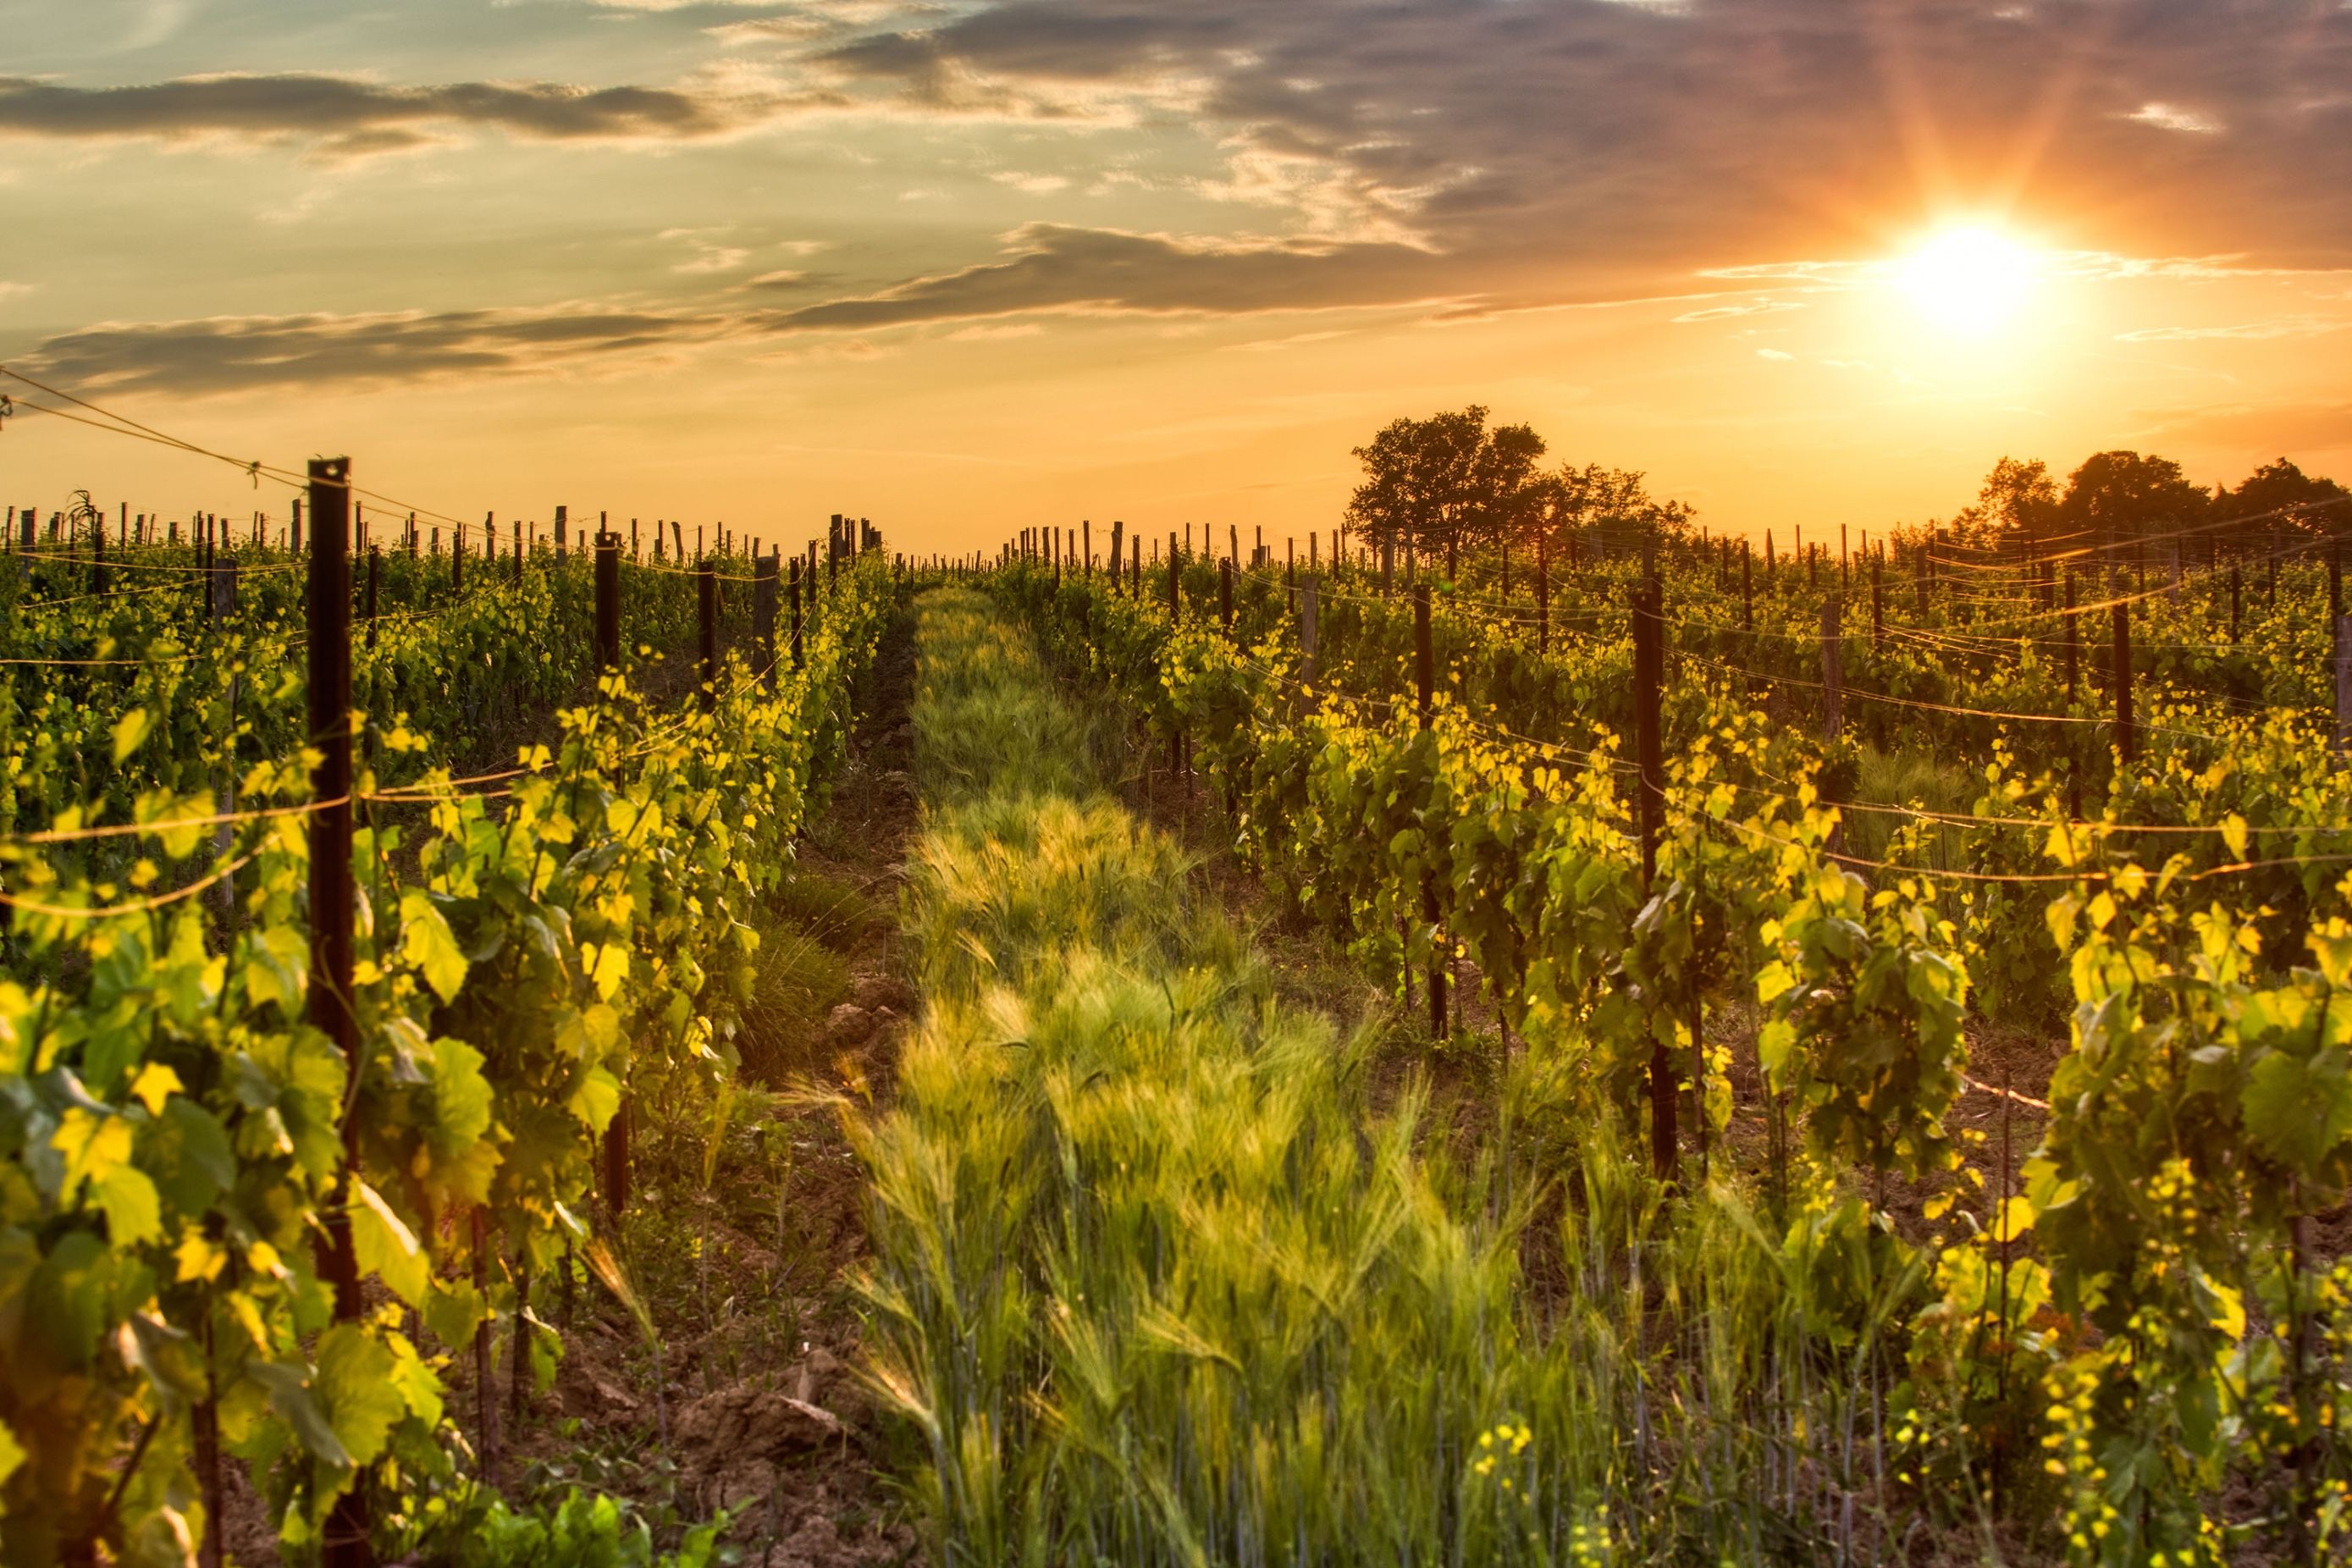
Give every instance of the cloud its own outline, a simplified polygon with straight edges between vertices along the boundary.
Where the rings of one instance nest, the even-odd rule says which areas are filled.
[[[1795,356],[1786,352],[1767,348],[1759,348],[1755,351],[1756,356],[1761,359],[1776,362],[1793,362]]]
[[[2117,341],[2137,342],[2210,340],[2264,340],[2320,335],[2346,329],[2352,321],[2309,316],[2297,316],[2254,322],[2205,326],[2173,326],[2140,329],[2116,334]]]
[[[1802,302],[1759,299],[1693,310],[1670,318],[1675,324],[1693,323],[1756,314],[1775,313],[1806,309]]]
[[[1011,171],[999,171],[989,175],[992,180],[1030,195],[1052,195],[1069,187],[1070,181],[1063,175],[1032,174]]]
[[[845,92],[919,112],[1023,114],[1078,121],[1192,127],[1227,167],[1192,189],[1287,212],[1297,231],[1339,239],[1396,238],[1448,253],[1483,288],[1584,264],[1637,268],[1717,267],[1756,254],[1878,253],[1951,210],[2008,206],[2072,216],[2092,211],[2132,249],[2183,251],[2220,227],[2265,249],[2352,247],[2352,207],[2336,197],[2352,177],[2352,7],[2256,0],[2224,7],[2147,0],[1990,8],[1907,0],[1852,11],[1807,0],[1687,0],[1667,6],[1579,0],[1402,0],[1370,7],[1356,0],[1013,0],[810,51],[803,63]]]
[[[346,77],[316,74],[195,76],[144,86],[89,89],[19,77],[0,77],[0,135],[58,140],[152,139],[176,142],[214,136],[257,142],[308,144],[331,156],[349,157],[414,148],[454,129],[491,130],[522,141],[572,142],[670,142],[717,137],[773,116],[786,106],[772,99],[694,93],[670,89],[625,86],[589,89],[546,82],[386,86]]]
[[[93,392],[166,392],[190,395],[284,387],[405,384],[457,375],[520,374],[604,360],[634,362],[649,353],[708,342],[737,329],[739,321],[716,315],[640,311],[581,305],[537,310],[477,310],[234,317],[150,323],[107,322],[50,338],[18,361],[42,378]]]
[[[774,318],[776,330],[865,329],[1042,312],[1238,315],[1281,310],[1313,310],[1443,296],[1442,273],[1434,258],[1410,247],[1384,246],[1333,247],[1305,243],[1222,244],[1162,235],[1036,224],[1007,236],[1007,255],[1002,259],[910,279],[877,292],[801,307]]]
[[[2122,117],[2128,121],[2175,132],[2203,135],[2220,134],[2225,128],[2220,121],[2208,114],[2166,103],[2149,102]]]
[[[2149,433],[2153,438],[2186,445],[2233,448],[2249,460],[2261,460],[2285,451],[2315,453],[2352,451],[2352,403],[2302,403],[2256,405],[2240,405],[2208,408],[2175,410],[2158,414]]]

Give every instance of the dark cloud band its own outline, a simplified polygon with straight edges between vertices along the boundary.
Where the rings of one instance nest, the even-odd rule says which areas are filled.
[[[472,82],[415,87],[383,86],[326,74],[206,77],[112,89],[85,89],[16,78],[0,78],[0,134],[65,139],[156,138],[173,141],[209,134],[312,142],[349,153],[388,150],[423,142],[436,127],[478,127],[528,140],[552,142],[693,139],[719,135],[773,111],[774,105],[713,100],[667,89],[625,86],[591,89],[548,83],[500,84]]]

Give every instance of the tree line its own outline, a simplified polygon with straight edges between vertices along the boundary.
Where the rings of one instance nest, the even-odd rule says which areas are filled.
[[[1549,443],[1528,424],[1488,425],[1488,409],[1475,405],[1458,411],[1394,420],[1353,451],[1364,472],[1345,512],[1349,528],[1376,547],[1453,561],[1467,549],[1549,545],[1554,553],[1627,553],[1644,541],[1676,538],[1696,531],[1697,512],[1685,502],[1651,494],[1643,473],[1594,464],[1544,466]],[[2209,530],[2222,551],[2302,535],[2333,537],[2352,528],[2352,491],[2330,479],[2307,474],[2284,456],[2262,466],[2234,488],[2219,482],[2209,491],[2185,479],[2180,463],[2160,456],[2119,449],[2094,453],[2061,481],[2043,460],[2002,457],[1989,473],[1975,500],[1947,520],[1889,530],[1900,541],[1937,540],[1974,549],[2029,554],[2043,549],[2116,548]],[[2222,533],[2218,524],[2244,518],[2260,518],[2250,534]]]

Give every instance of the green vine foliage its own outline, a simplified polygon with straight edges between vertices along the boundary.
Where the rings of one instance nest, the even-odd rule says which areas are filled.
[[[0,1560],[30,1565],[105,1549],[125,1562],[180,1563],[202,1531],[207,1436],[256,1466],[291,1552],[311,1549],[332,1500],[364,1478],[389,1498],[450,1474],[439,1367],[490,1316],[513,1319],[518,1302],[505,1268],[477,1289],[471,1214],[486,1212],[491,1257],[545,1269],[588,1230],[593,1152],[625,1096],[697,1091],[724,1083],[736,1065],[730,1035],[756,944],[748,910],[785,869],[795,835],[845,744],[848,697],[900,589],[877,558],[841,575],[806,638],[806,664],[765,684],[732,656],[711,706],[652,700],[614,675],[490,780],[460,779],[416,711],[370,719],[374,755],[358,784],[356,1058],[309,1025],[308,775],[299,752],[241,764],[227,842],[206,822],[224,804],[200,784],[230,752],[181,740],[175,693],[221,691],[252,648],[231,636],[166,679],[159,658],[131,682],[92,799],[47,811],[51,829],[131,828],[111,837],[0,844],[12,914],[0,1012]],[[438,726],[467,721],[469,677],[435,685],[567,605],[563,633],[520,641],[544,648],[584,646],[583,563],[498,584],[380,641],[355,687],[407,693]],[[338,1322],[316,1251],[329,1204],[343,1204],[374,1308]],[[267,694],[241,699],[238,741],[257,748],[301,723],[299,661]],[[566,689],[568,658],[488,670],[542,699]]]
[[[1839,575],[1760,574],[1748,631],[1735,565],[1694,551],[1666,561],[1670,639],[1656,874],[1643,881],[1627,733],[1630,659],[1623,564],[1560,574],[1539,651],[1529,601],[1433,592],[1437,699],[1426,727],[1412,708],[1411,609],[1354,567],[1326,575],[1313,680],[1283,584],[1243,573],[1231,628],[1217,624],[1218,575],[1198,562],[1180,572],[1181,616],[1171,617],[1163,568],[1145,598],[1016,563],[992,578],[1062,666],[1108,684],[1157,736],[1184,735],[1232,806],[1234,845],[1279,893],[1395,983],[1447,951],[1473,963],[1507,1028],[1524,1039],[1541,1146],[1575,1152],[1591,1109],[1639,1125],[1655,1050],[1704,1110],[1702,1137],[1723,1130],[1732,1110],[1727,1058],[1708,1016],[1754,1006],[1766,1120],[1796,1117],[1802,1148],[1776,1144],[1756,1245],[1783,1276],[1790,1310],[1828,1350],[1861,1356],[1883,1341],[1906,1371],[1887,1403],[1902,1477],[1979,1524],[1993,1497],[2060,1513],[2063,1549],[2084,1564],[2220,1563],[2254,1541],[2340,1552],[2352,1539],[2352,1460],[2334,1436],[2352,1397],[2339,1278],[2309,1253],[2311,1219],[2344,1203],[2352,1171],[2352,774],[2330,758],[2313,680],[2315,574],[2294,570],[2225,650],[2214,627],[2223,593],[2210,577],[2133,606],[2145,656],[2140,756],[2123,762],[2098,726],[2102,665],[2085,633],[2074,694],[2063,677],[2063,624],[2028,595],[2007,621],[1890,580],[1886,635],[1848,634],[1846,679],[1858,689],[1965,711],[1851,702],[1846,736],[1826,744],[1755,701],[1777,679],[1816,679],[1820,606]],[[2013,1187],[1989,1190],[1982,1132],[1953,1132],[1975,1028],[2065,1030],[2045,1128]],[[1898,722],[1982,781],[1965,812],[1861,802],[1856,742],[1893,744]],[[1921,1194],[1927,1235],[1906,1241],[1876,1208],[1890,1181]],[[1895,816],[1872,856],[1845,847],[1859,824]]]

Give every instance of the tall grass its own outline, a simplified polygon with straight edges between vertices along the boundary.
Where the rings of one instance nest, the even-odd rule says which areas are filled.
[[[1501,1126],[1486,1154],[1455,1158],[1424,1131],[1418,1088],[1376,1110],[1364,1069],[1370,1042],[1276,1002],[1268,973],[1221,913],[1191,896],[1184,857],[1096,787],[1079,731],[1024,640],[972,595],[935,593],[920,605],[916,763],[928,813],[903,912],[927,1004],[889,1112],[852,1125],[876,1202],[872,1378],[928,1449],[914,1488],[940,1563],[1376,1563],[1874,1560],[1884,1541],[1872,1422],[1879,1353],[1860,1323],[1905,1288],[1873,1275],[1871,1254],[1821,1256],[1842,1229],[1811,1209],[1768,1231],[1737,1195],[1718,1190],[1667,1204],[1607,1122],[1581,1115],[1576,1062],[1521,1059],[1509,1071]]]

